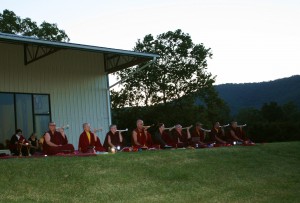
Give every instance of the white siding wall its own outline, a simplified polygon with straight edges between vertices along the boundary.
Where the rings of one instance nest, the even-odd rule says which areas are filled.
[[[79,135],[82,131],[82,123],[87,122],[91,123],[92,128],[96,128],[103,127],[104,131],[97,133],[103,143],[109,124],[109,120],[107,98],[107,79],[104,73],[104,67],[103,54],[70,50],[61,50],[26,66],[24,65],[23,46],[17,45],[0,43],[0,91],[10,92],[33,93],[43,93],[50,94],[52,120],[56,122],[58,126],[65,124],[70,124],[70,129],[66,131],[69,140],[77,150],[78,146]]]

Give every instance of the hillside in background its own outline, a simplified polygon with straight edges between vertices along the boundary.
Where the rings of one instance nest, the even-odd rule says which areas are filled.
[[[278,79],[273,81],[256,83],[230,84],[226,84],[216,85],[215,87],[220,96],[229,106],[231,110],[231,114],[235,115],[240,109],[247,108],[253,108],[260,109],[264,103],[275,102],[281,105],[289,102],[293,102],[295,104],[300,108],[300,75],[296,75],[286,78]]]

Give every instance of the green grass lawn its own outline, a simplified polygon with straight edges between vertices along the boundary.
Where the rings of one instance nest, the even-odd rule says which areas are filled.
[[[30,202],[34,201],[47,202],[170,202],[300,202],[300,142],[290,142],[288,143],[279,143],[261,144],[251,147],[244,147],[240,146],[192,150],[168,150],[100,155],[92,157],[56,157],[34,158],[21,158],[0,160],[0,202]]]

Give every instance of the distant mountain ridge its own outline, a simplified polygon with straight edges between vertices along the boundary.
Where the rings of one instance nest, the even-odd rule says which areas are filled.
[[[290,77],[289,77],[266,82],[253,83],[227,84],[216,85],[215,87],[220,96],[229,106],[231,110],[231,114],[234,115],[241,109],[246,108],[253,108],[260,109],[264,103],[275,102],[281,105],[288,102],[292,102],[300,108],[300,75],[295,75]]]

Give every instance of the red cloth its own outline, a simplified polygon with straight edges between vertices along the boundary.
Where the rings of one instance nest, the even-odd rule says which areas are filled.
[[[108,151],[108,150],[110,146],[108,143],[108,137],[110,137],[111,141],[111,143],[115,146],[120,146],[122,149],[123,143],[120,141],[119,132],[116,132],[114,135],[110,130],[106,135],[105,142],[104,140],[104,145],[103,145],[106,150]]]
[[[50,141],[55,144],[58,145],[62,145],[60,146],[55,147],[49,146],[46,142],[45,140],[43,143],[43,150],[45,154],[50,155],[54,155],[60,153],[70,153],[74,152],[74,147],[72,144],[68,144],[68,140],[66,134],[64,138],[61,133],[56,131],[53,133],[50,131],[48,131],[48,132],[50,136]]]
[[[95,149],[95,151],[105,151],[104,147],[102,145],[97,135],[95,141],[95,137],[94,133],[90,132],[90,142],[85,131],[81,133],[79,140],[78,150],[83,153],[90,153],[92,149]]]
[[[137,142],[141,144],[140,145],[136,145],[134,142],[133,137],[131,139],[132,145],[133,147],[137,147],[139,148],[145,146],[149,148],[152,147],[153,143],[152,141],[151,134],[147,132],[146,135],[144,130],[140,131],[136,128],[134,131],[136,132],[137,136]]]
[[[97,139],[95,143],[95,150],[101,152],[105,152],[106,151],[102,144],[101,143],[100,139],[97,135],[96,137]]]

